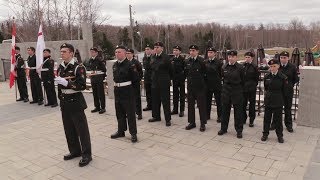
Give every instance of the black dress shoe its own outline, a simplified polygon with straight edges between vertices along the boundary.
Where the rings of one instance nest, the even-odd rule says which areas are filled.
[[[38,105],[43,105],[45,103],[42,101],[38,101]]]
[[[91,113],[99,112],[101,110],[98,108],[94,108],[96,109],[91,110]]]
[[[184,111],[180,111],[179,116],[179,117],[183,117],[184,115]]]
[[[283,137],[278,137],[278,142],[280,143],[284,143],[284,141]]]
[[[23,100],[25,103],[29,101],[29,100],[30,99],[26,98]]]
[[[226,133],[227,133],[227,131],[221,130],[218,132],[218,136],[219,134],[220,136]]]
[[[178,113],[178,111],[173,110],[172,112],[171,110],[171,115],[179,114]]]
[[[200,131],[203,132],[206,130],[206,127],[203,123],[200,127]]]
[[[51,104],[46,104],[43,106],[51,106]]]
[[[52,109],[53,108],[58,106],[57,102],[56,104],[51,105]]]
[[[39,102],[38,101],[31,101],[30,104],[34,104]]]
[[[140,120],[142,119],[142,115],[138,115],[137,119]]]
[[[125,132],[118,132],[117,130],[117,132],[111,135],[111,139],[117,139],[115,138],[125,137]]]
[[[147,121],[149,122],[154,122],[161,121],[161,119],[152,118]]]
[[[192,123],[191,123],[185,127],[186,130],[190,130],[196,127],[196,124]]]
[[[291,133],[293,133],[293,128],[287,128],[287,131]]]
[[[241,139],[243,137],[242,132],[237,132],[237,138]]]
[[[15,101],[23,101],[25,99],[22,98],[20,98]]]
[[[153,109],[151,107],[147,107],[142,110],[144,111],[148,111]]]
[[[91,160],[92,162],[92,157],[83,157],[79,162],[79,167],[83,167],[89,164],[90,162]]]
[[[131,141],[132,143],[136,143],[138,141],[137,136],[138,135],[132,135],[131,137]]]
[[[106,112],[106,110],[105,109],[101,109],[99,112],[99,114],[102,114]]]
[[[263,135],[261,138],[261,141],[265,141],[269,138],[268,137],[267,135]]]
[[[70,160],[81,156],[80,152],[79,154],[73,154],[69,153],[71,154],[64,155],[64,160]]]
[[[221,118],[219,116],[217,119],[218,124],[219,123],[221,123]]]
[[[251,123],[250,122],[249,127],[254,127],[254,125],[255,124]]]
[[[171,121],[166,121],[166,125],[167,127],[171,126]]]

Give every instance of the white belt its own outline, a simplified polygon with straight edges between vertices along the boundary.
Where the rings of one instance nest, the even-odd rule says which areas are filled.
[[[118,83],[114,83],[114,86],[117,87],[122,87],[127,86],[132,84],[132,82],[131,81],[127,81],[127,82]]]
[[[31,67],[28,69],[32,69],[35,70],[37,68],[35,67]]]
[[[45,68],[41,69],[41,71],[49,71],[49,69],[48,68]]]
[[[76,91],[72,89],[61,89],[61,92],[64,94],[72,94],[77,93],[82,91]]]

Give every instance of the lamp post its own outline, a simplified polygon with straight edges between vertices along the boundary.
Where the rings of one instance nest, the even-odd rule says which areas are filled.
[[[140,37],[140,47],[141,45],[140,49],[141,47],[140,52],[142,52],[142,50],[143,46],[142,48],[143,44],[142,36],[139,30],[137,33]]]

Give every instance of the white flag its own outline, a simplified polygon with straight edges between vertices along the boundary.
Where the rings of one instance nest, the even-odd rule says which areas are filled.
[[[38,35],[37,45],[36,50],[36,67],[37,71],[39,74],[40,76],[40,73],[43,61],[44,57],[43,59],[43,51],[45,48],[45,44],[44,37],[42,29],[42,24],[40,24]]]

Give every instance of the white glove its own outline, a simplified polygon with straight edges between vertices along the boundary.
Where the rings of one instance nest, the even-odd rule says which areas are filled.
[[[56,77],[55,80],[57,84],[60,84],[66,87],[67,87],[68,83],[69,82],[65,79],[60,77]]]

